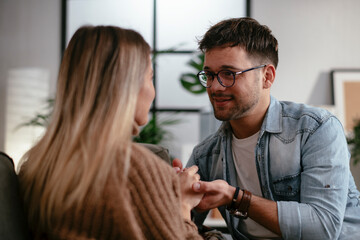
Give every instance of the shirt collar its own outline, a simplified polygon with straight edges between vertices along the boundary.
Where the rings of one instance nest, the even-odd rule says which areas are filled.
[[[264,131],[275,133],[278,133],[282,131],[282,107],[280,103],[277,99],[272,96],[271,95],[271,99],[270,104],[264,119],[261,129]]]

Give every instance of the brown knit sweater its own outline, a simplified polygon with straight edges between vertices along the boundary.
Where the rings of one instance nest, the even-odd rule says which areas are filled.
[[[117,180],[113,177],[108,179],[102,201],[98,201],[94,202],[89,199],[83,204],[83,211],[80,215],[75,215],[70,211],[64,214],[64,218],[56,223],[52,231],[44,234],[46,239],[202,239],[198,234],[197,228],[193,222],[184,219],[181,212],[180,189],[180,183],[178,177],[173,169],[167,164],[147,149],[135,143],[133,144],[131,161],[126,188],[118,186],[121,181],[120,173]]]

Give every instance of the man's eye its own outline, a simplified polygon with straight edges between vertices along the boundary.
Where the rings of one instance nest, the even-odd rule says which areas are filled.
[[[225,71],[221,73],[225,76],[232,76],[232,72],[228,71]]]
[[[210,78],[214,75],[210,72],[205,72],[205,76],[208,78]]]

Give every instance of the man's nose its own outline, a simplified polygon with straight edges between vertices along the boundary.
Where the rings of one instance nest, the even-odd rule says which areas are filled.
[[[215,76],[210,88],[211,88],[213,92],[218,91],[222,91],[226,89],[226,87],[222,86],[220,83],[219,78],[218,80],[217,76]]]

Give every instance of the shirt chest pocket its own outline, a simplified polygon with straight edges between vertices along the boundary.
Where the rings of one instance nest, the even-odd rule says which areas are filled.
[[[274,197],[276,201],[299,201],[300,197],[300,184],[301,182],[300,177],[300,173],[296,173],[298,174],[283,177],[273,182],[274,192]]]

